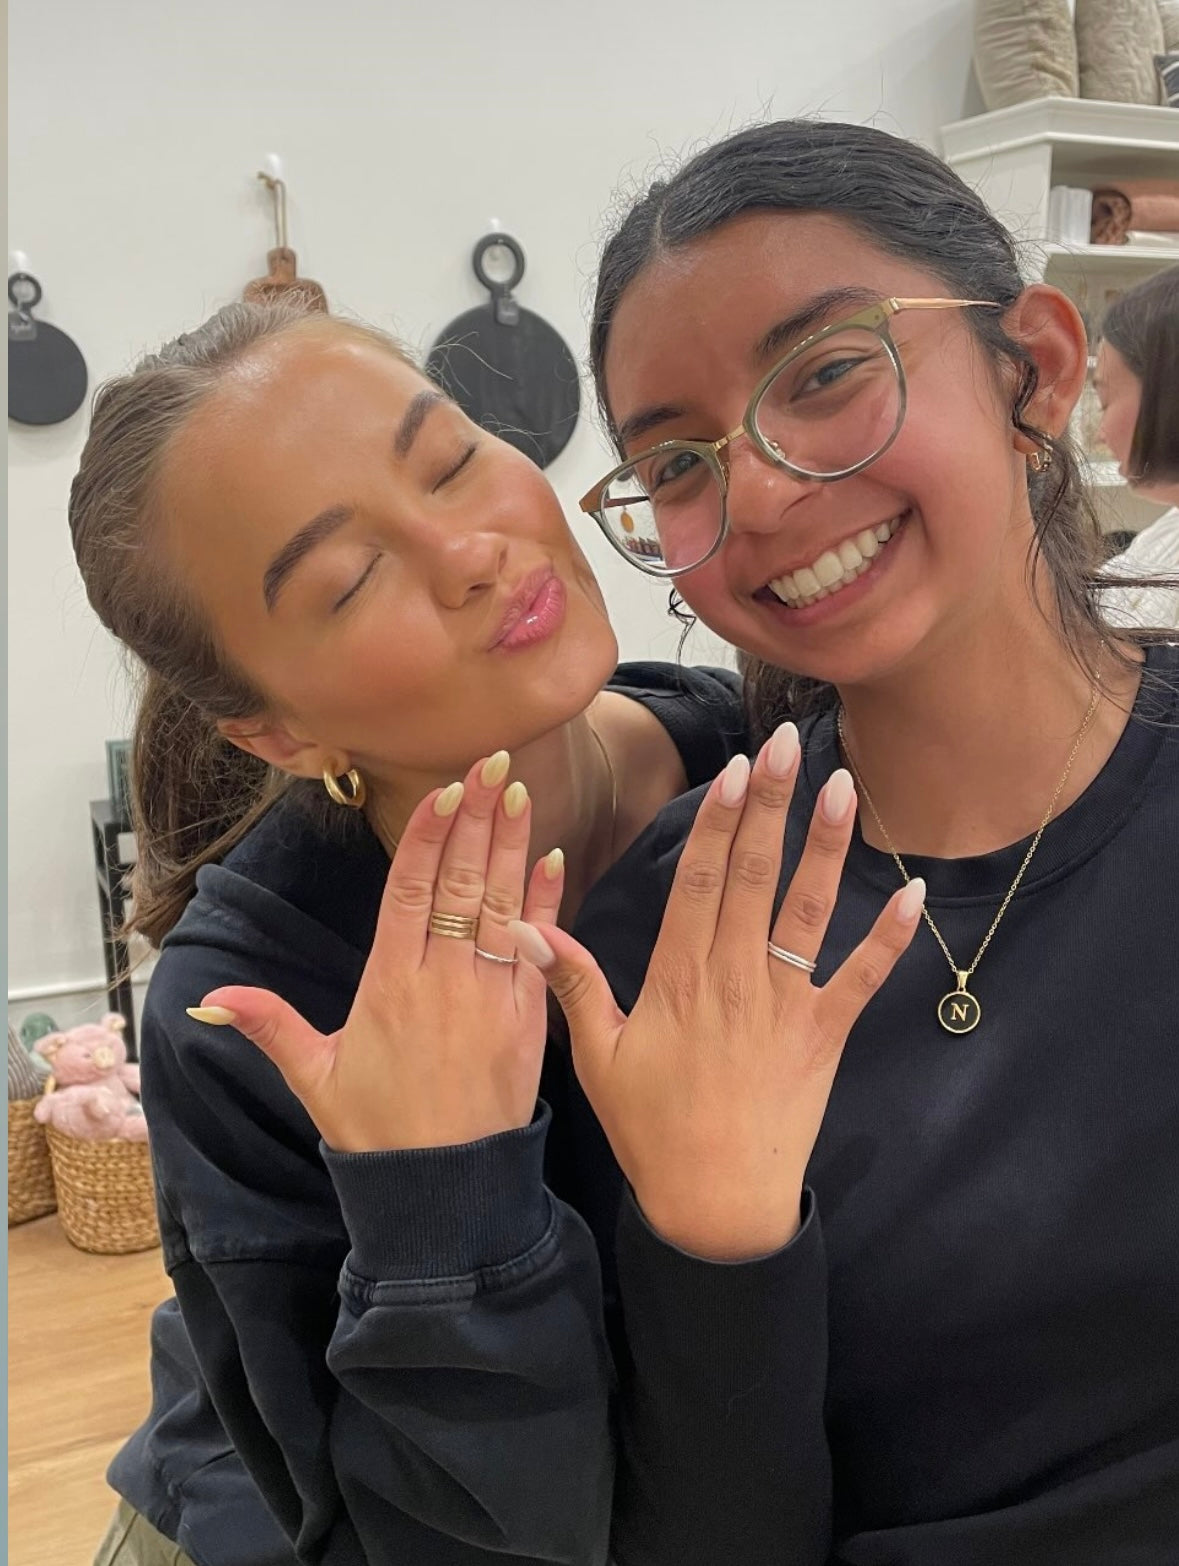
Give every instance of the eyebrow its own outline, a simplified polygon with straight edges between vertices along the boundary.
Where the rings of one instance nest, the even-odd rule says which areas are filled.
[[[283,585],[307,554],[353,519],[356,510],[349,505],[337,505],[325,509],[300,528],[296,533],[278,552],[266,570],[263,580],[263,596],[268,611],[272,611]],[[435,389],[426,389],[415,395],[398,425],[393,441],[393,454],[401,461],[408,455],[426,418],[433,407],[451,401],[444,393]]]
[[[415,439],[431,409],[450,400],[444,393],[436,389],[426,389],[415,395],[401,421],[394,439],[394,453],[401,460],[409,454]]]
[[[272,611],[282,587],[296,567],[308,553],[350,521],[355,515],[354,507],[345,505],[336,505],[326,509],[302,526],[294,536],[282,547],[268,566],[263,579],[263,596],[268,611]]]
[[[788,345],[803,337],[811,327],[844,306],[860,306],[876,302],[880,295],[864,288],[845,286],[827,290],[814,297],[798,310],[774,324],[757,342],[752,355],[755,365],[761,365],[781,354]],[[684,416],[683,406],[667,403],[640,409],[618,425],[616,439],[621,448],[660,425]]]

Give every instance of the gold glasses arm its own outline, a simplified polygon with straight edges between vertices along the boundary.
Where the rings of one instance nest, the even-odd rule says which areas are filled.
[[[934,309],[983,308],[1002,309],[1006,307],[995,301],[970,300],[937,298],[902,298],[892,297],[882,302],[890,315],[909,309]]]

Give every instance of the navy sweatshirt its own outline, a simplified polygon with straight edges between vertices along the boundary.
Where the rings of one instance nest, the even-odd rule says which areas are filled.
[[[931,933],[924,927],[850,1035],[809,1170],[806,1221],[791,1246],[761,1262],[713,1268],[661,1247],[626,1200],[616,1240],[625,1336],[619,1357],[622,1430],[613,1549],[622,1566],[724,1562],[808,1566],[1172,1566],[1179,1561],[1179,647],[1152,649],[1135,711],[1107,765],[1080,798],[1048,826],[1022,884],[970,984],[983,1010],[977,1030],[956,1038],[941,1029],[934,1008],[955,981]],[[675,801],[587,900],[577,932],[600,955],[624,1010],[638,994],[676,865],[700,795]],[[965,861],[907,858],[909,872],[927,879],[929,909],[955,957],[971,961],[1026,851],[1027,841]],[[862,937],[900,880],[892,858],[867,846],[857,830],[815,980],[822,983]],[[804,760],[787,833],[783,887],[797,862],[818,789],[840,762],[831,715],[804,727]],[[564,1156],[599,1182],[588,1216],[605,1253],[614,1239],[613,1201],[600,1189],[610,1150],[573,1087]]]
[[[613,1373],[604,1333],[599,1261],[586,1223],[543,1183],[549,1109],[542,1102],[531,1127],[464,1147],[356,1156],[330,1152],[272,1064],[234,1030],[205,1028],[184,1015],[211,988],[232,982],[273,988],[325,1032],[345,1021],[370,946],[389,861],[362,818],[340,814],[336,836],[326,836],[294,797],[287,797],[222,864],[199,872],[197,894],[165,943],[146,998],[141,1044],[143,1097],[151,1132],[164,1258],[176,1295],[152,1319],[152,1412],[110,1468],[111,1484],[201,1566],[288,1566],[295,1560],[342,1566],[455,1566],[491,1562],[602,1563],[606,1557],[614,1461],[608,1414]],[[610,687],[647,705],[676,741],[691,787],[710,780],[746,742],[737,678],[729,672],[633,663],[620,667]]]
[[[314,914],[363,902],[362,881],[292,840],[289,885],[272,842],[262,864],[204,873],[199,908],[169,943],[185,985],[152,989],[158,1011],[144,1091],[166,1130],[156,1134],[168,1258],[202,1376],[197,1381],[166,1307],[157,1330],[156,1365],[189,1400],[164,1401],[114,1469],[117,1486],[206,1565],[290,1560],[244,1546],[250,1506],[221,1485],[220,1528],[185,1534],[236,1459],[184,1448],[210,1394],[257,1483],[308,1561],[432,1563],[501,1560],[604,1562],[624,1566],[1158,1566],[1179,1558],[1179,1104],[1179,650],[1155,649],[1132,720],[1101,775],[1051,826],[973,981],[984,1020],[963,1039],[942,1032],[934,1008],[952,982],[943,955],[923,930],[851,1035],[809,1171],[801,1231],[780,1253],[746,1264],[712,1265],[668,1247],[642,1222],[559,1048],[547,1064],[544,1106],[531,1128],[455,1150],[342,1159],[321,1150],[270,1066],[228,1030],[188,1032],[173,1017],[194,991],[263,966],[321,1028],[340,1021],[365,943]],[[588,899],[579,931],[597,951],[624,1007],[636,996],[698,795],[672,804]],[[1027,844],[969,860],[908,862],[929,884],[929,905],[953,952],[972,957]],[[860,938],[896,884],[895,865],[856,837],[816,979],[821,983]],[[794,866],[817,790],[838,762],[831,718],[804,726],[804,768],[788,827],[783,884]],[[548,1191],[540,1185],[546,1128]]]

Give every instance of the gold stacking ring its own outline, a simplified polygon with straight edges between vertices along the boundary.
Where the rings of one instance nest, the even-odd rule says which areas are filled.
[[[440,936],[460,940],[475,940],[479,921],[474,917],[435,912],[430,913],[428,924],[430,933]]]

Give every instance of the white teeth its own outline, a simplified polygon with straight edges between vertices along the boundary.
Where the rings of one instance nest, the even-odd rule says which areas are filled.
[[[903,515],[890,521],[860,532],[852,539],[844,541],[835,549],[827,550],[808,567],[804,567],[767,583],[770,589],[779,600],[793,607],[802,607],[836,593],[868,570],[874,558],[902,524]]]

